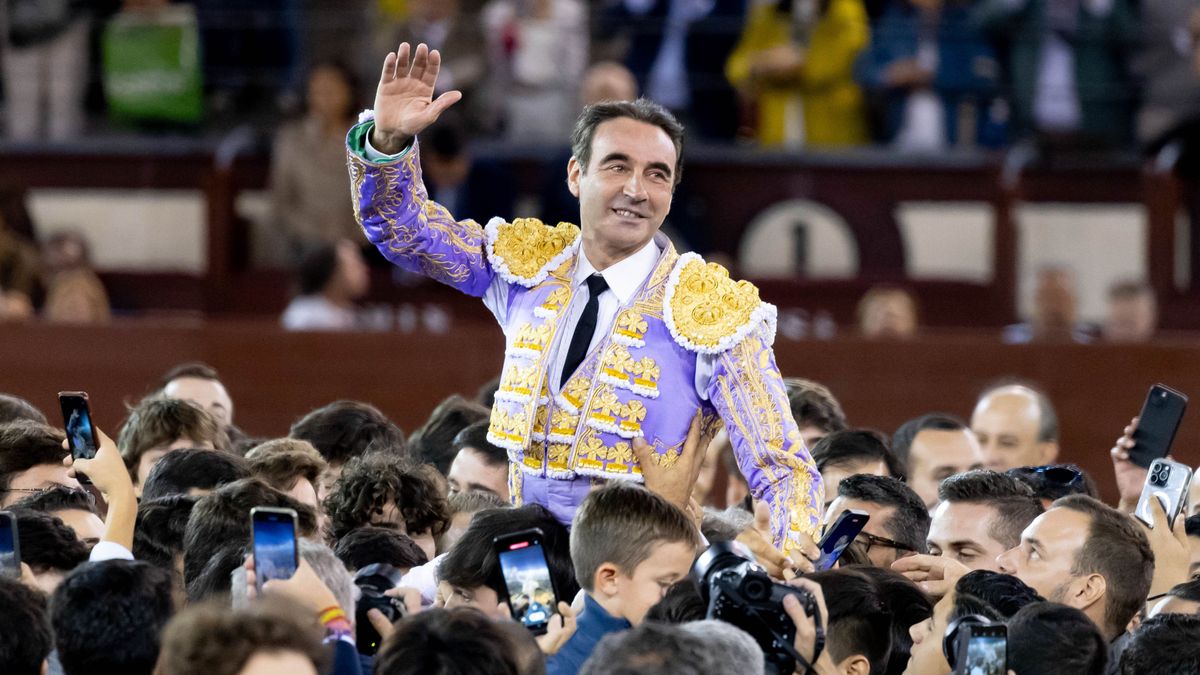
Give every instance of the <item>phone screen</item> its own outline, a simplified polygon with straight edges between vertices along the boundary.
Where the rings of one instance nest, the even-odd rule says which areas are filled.
[[[1152,387],[1141,411],[1137,428],[1133,436],[1136,445],[1129,452],[1130,460],[1143,468],[1148,468],[1154,459],[1166,457],[1169,452],[1189,399],[1184,395],[1160,384]]]
[[[59,396],[68,443],[73,457],[77,459],[93,459],[97,451],[97,443],[86,394],[78,393],[60,393]]]
[[[11,512],[0,512],[0,575],[4,575],[19,578],[21,574],[16,518]]]
[[[277,509],[255,508],[252,512],[252,533],[254,562],[257,586],[261,589],[263,584],[272,579],[288,579],[295,573],[298,566],[295,524],[295,513],[289,509]]]
[[[543,549],[539,540],[512,541],[502,546],[498,553],[501,572],[508,595],[513,618],[534,632],[544,632],[552,615],[557,612],[557,599]]]
[[[838,518],[822,537],[819,547],[821,552],[815,563],[815,567],[817,571],[829,570],[834,566],[844,551],[854,540],[864,527],[870,516],[866,512],[847,509],[840,514]]]
[[[968,640],[965,659],[961,661],[961,673],[968,675],[1007,675],[1007,642],[1005,626],[974,626]]]

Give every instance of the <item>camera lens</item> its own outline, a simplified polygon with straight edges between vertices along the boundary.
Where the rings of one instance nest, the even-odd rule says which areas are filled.
[[[742,590],[747,599],[753,601],[762,601],[769,597],[770,593],[769,583],[755,577],[751,577],[746,580]]]

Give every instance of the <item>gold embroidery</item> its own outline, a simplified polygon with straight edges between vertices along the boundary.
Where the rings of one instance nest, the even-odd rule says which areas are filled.
[[[626,372],[630,367],[632,362],[632,358],[627,348],[618,344],[611,344],[606,352],[601,364],[601,372],[605,375],[618,380],[628,380],[628,376]]]
[[[752,321],[761,304],[758,289],[747,281],[732,281],[726,269],[715,263],[706,264],[698,257],[683,264],[676,282],[667,300],[675,330],[679,336],[701,348],[716,348],[730,345],[723,344],[742,330]]]
[[[632,400],[622,408],[621,415],[624,418],[619,425],[622,430],[632,433],[640,434],[641,430],[641,423],[646,419],[646,408],[639,400]]]
[[[603,389],[597,391],[592,400],[590,411],[590,418],[606,425],[614,425],[616,422],[616,415],[620,413],[623,408],[616,394],[610,389]]]
[[[666,469],[672,469],[677,462],[680,456],[680,452],[677,448],[672,448],[663,453],[651,453],[654,463]]]
[[[545,455],[545,442],[532,442],[523,453],[523,464],[531,468],[538,469],[542,468]]]
[[[541,305],[541,308],[553,312],[557,312],[570,300],[571,290],[567,287],[559,287],[550,293]]]
[[[569,458],[571,445],[567,444],[552,443],[548,445],[549,467],[552,469],[563,470],[567,469],[567,462]]]
[[[542,324],[537,326],[527,323],[518,329],[511,348],[518,350],[530,350],[540,353],[544,351],[550,340],[553,328],[552,324]]]
[[[606,471],[621,473],[628,473],[630,465],[634,460],[633,450],[630,444],[626,442],[619,442],[610,448],[607,454],[607,458],[609,462],[605,467]]]
[[[633,310],[625,310],[618,316],[614,332],[614,340],[621,343],[639,347],[644,346],[644,336],[648,329],[648,324],[641,313]]]
[[[551,419],[550,433],[559,436],[566,437],[575,435],[579,419],[579,415],[573,415],[561,409],[554,409]]]
[[[532,434],[544,436],[546,432],[546,428],[549,415],[549,409],[545,406],[541,406],[537,409]]]
[[[509,468],[508,483],[510,499],[510,503],[515,507],[519,507],[523,505],[523,477],[524,473],[516,463],[510,463]]]
[[[495,255],[504,262],[511,274],[517,277],[530,279],[541,273],[543,268],[575,242],[579,234],[579,228],[569,223],[560,223],[554,227],[548,227],[539,220],[531,218],[519,218],[499,226],[496,240],[491,247]]]
[[[660,375],[660,370],[655,360],[648,357],[643,357],[640,361],[630,364],[629,369],[630,373],[634,376],[633,380],[635,387],[643,388],[650,390],[657,391],[657,386]]]
[[[531,397],[538,383],[536,382],[538,371],[536,366],[523,367],[511,365],[505,372],[498,390],[498,398],[502,400],[510,398],[499,394],[513,394],[520,398]]]
[[[591,379],[586,377],[577,377],[570,378],[561,392],[562,398],[578,412],[582,406],[589,390],[591,387]]]

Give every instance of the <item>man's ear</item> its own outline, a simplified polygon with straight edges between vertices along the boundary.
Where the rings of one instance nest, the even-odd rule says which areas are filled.
[[[846,675],[869,675],[871,669],[869,660],[865,656],[856,654],[848,657],[836,666],[836,672]]]
[[[600,595],[608,597],[615,596],[618,591],[620,571],[615,564],[606,562],[601,564],[597,569],[594,575],[594,582],[593,586],[594,592]]]
[[[1107,581],[1101,574],[1093,573],[1078,579],[1073,583],[1068,604],[1081,610],[1085,610],[1103,599],[1107,590]]]
[[[1047,441],[1039,443],[1042,453],[1042,465],[1054,464],[1056,462],[1059,452],[1059,446],[1057,441]]]
[[[574,197],[578,198],[580,195],[580,181],[583,171],[583,167],[573,155],[568,162],[567,171],[568,172],[567,179],[569,190]]]

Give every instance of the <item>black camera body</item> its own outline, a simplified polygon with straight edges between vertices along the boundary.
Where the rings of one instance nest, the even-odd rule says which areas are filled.
[[[792,595],[798,599],[808,616],[819,617],[816,601],[806,590],[773,581],[753,559],[752,554],[734,542],[721,542],[713,545],[699,557],[693,567],[693,575],[700,587],[701,594],[707,605],[707,618],[721,620],[736,626],[751,635],[763,650],[767,673],[792,673],[797,665],[793,656],[796,627],[781,604],[785,596]]]
[[[370,655],[376,654],[383,640],[366,615],[370,609],[377,609],[390,621],[394,622],[406,615],[406,608],[402,600],[383,593],[397,586],[401,576],[400,571],[390,564],[376,563],[362,568],[355,574],[354,582],[360,591],[355,610],[356,644],[359,654]]]

